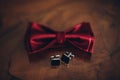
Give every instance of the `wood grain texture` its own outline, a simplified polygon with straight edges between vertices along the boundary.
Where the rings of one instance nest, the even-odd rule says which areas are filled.
[[[1,0],[0,3],[0,80],[119,80],[120,78],[120,66],[119,62],[120,54],[120,20],[119,1],[115,0],[33,0],[35,1],[29,0],[13,0],[9,1],[5,0],[3,1]],[[24,39],[24,35],[27,27],[28,22],[32,22],[31,21],[37,22],[38,23],[43,24],[55,30],[62,31],[68,29],[72,27],[76,24],[83,22],[90,22],[92,28],[95,35],[95,44],[94,53],[90,56],[91,58],[90,60],[88,59],[89,55],[83,55],[83,52],[77,50],[72,47],[53,49],[47,50],[42,54],[38,55],[37,60],[32,62],[30,62],[23,43]],[[70,62],[69,67],[62,63],[61,64],[58,68],[53,68],[50,66],[50,62],[49,57],[57,53],[63,55],[61,54],[67,50],[71,50],[75,53],[81,54]]]

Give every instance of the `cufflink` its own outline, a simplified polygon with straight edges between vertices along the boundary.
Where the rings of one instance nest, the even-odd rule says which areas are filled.
[[[74,57],[76,57],[71,53],[73,52],[66,52],[66,53],[62,55],[61,60],[62,61],[67,64],[69,64],[70,60]]]
[[[60,64],[60,55],[54,55],[56,56],[51,56],[50,58],[51,62],[51,66],[59,66]]]

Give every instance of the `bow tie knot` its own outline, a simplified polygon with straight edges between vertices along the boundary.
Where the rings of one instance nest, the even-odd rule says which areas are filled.
[[[65,41],[65,32],[57,32],[56,36],[57,38],[57,42],[61,44]]]

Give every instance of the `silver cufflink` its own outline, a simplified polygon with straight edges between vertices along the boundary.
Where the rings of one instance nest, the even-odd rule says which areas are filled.
[[[69,64],[70,60],[76,56],[71,53],[73,52],[66,52],[66,53],[62,55],[61,59],[64,63]]]
[[[59,66],[60,64],[60,55],[54,55],[56,56],[51,56],[50,59],[51,62],[51,66]]]

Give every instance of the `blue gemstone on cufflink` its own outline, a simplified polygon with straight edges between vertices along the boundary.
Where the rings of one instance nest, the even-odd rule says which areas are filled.
[[[72,58],[72,57],[76,57],[70,52],[66,52],[66,53],[62,55],[61,59],[64,63],[69,64],[69,63]]]
[[[51,56],[50,58],[51,62],[51,66],[59,66],[60,64],[60,55],[54,55],[56,56]]]

